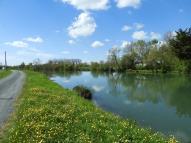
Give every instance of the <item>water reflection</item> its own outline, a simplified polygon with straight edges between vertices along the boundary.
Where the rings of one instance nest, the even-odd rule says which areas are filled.
[[[68,79],[74,76],[79,76],[83,73],[80,71],[71,71],[57,72],[56,73],[53,71],[49,71],[47,72],[42,72],[45,74],[50,77],[54,76],[58,76],[66,78],[68,78]]]
[[[96,104],[97,105],[108,111],[110,111],[123,117],[135,120],[143,126],[150,127],[158,131],[160,131],[166,134],[172,134],[181,139],[182,141],[187,142],[191,141],[191,77],[187,76],[179,75],[147,75],[125,74],[120,74],[114,73],[110,74],[106,73],[100,73],[81,72],[77,73],[71,73],[53,74],[51,79],[63,86],[67,88],[72,88],[77,85],[81,84],[90,88],[93,92],[93,99]]]
[[[132,75],[122,74],[122,76],[118,76],[121,78],[117,80],[118,84],[122,84],[123,86],[129,94],[128,99],[134,101],[142,102],[143,103],[147,101],[151,102],[155,104],[159,103],[160,102],[164,102],[169,106],[175,107],[177,112],[180,116],[190,116],[191,118],[191,103],[190,105],[191,97],[191,84],[190,77],[183,76],[165,75],[157,75],[153,76],[149,75]],[[108,78],[110,83],[112,83],[113,79]],[[113,83],[116,85],[116,82]]]

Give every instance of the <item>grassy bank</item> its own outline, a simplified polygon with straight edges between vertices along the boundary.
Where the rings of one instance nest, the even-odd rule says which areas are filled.
[[[1,79],[7,76],[12,73],[10,70],[0,70],[0,79]]]
[[[26,84],[24,88],[23,93],[20,97],[17,102],[17,110],[11,119],[9,126],[3,138],[2,142],[17,142],[19,143],[24,142],[28,143],[33,142],[58,142],[85,143],[89,142],[100,143],[123,142],[121,143],[130,142],[138,143],[140,142],[144,143],[167,142],[172,143],[177,142],[173,139],[167,138],[157,133],[153,133],[151,130],[138,127],[135,123],[120,118],[109,113],[103,111],[94,106],[91,102],[87,101],[82,98],[78,96],[72,91],[64,89],[59,86],[51,81],[44,75],[37,73],[31,72],[27,72]]]

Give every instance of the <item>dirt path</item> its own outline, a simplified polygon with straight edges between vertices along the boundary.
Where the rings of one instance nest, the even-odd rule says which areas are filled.
[[[24,84],[25,74],[23,72],[19,71],[13,71],[13,73],[7,77],[1,80],[0,81],[0,127],[1,127],[8,117],[9,115],[13,110],[13,103],[16,98],[20,93],[23,85]]]

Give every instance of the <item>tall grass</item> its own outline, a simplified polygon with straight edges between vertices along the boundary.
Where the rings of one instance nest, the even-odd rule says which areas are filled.
[[[9,70],[0,70],[0,79],[1,79],[11,74],[12,72]]]

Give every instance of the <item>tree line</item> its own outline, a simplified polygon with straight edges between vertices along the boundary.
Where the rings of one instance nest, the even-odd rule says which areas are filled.
[[[91,64],[91,70],[98,71],[116,71],[139,70],[149,70],[155,72],[162,72],[164,73],[173,71],[184,72],[191,72],[191,28],[185,30],[181,29],[172,34],[170,32],[165,35],[164,41],[160,42],[161,41],[155,40],[147,41],[141,40],[127,44],[125,48],[118,48],[116,47],[111,49],[108,54],[108,58],[106,62],[95,62]]]
[[[40,60],[38,59],[31,63],[27,65],[24,63],[18,66],[14,67],[15,68],[32,70],[39,71],[55,71],[59,72],[66,71],[85,71],[87,70],[96,71],[115,72],[134,71],[148,70],[154,72],[161,72],[165,73],[174,71],[181,72],[191,72],[191,27],[186,29],[180,29],[173,34],[170,32],[165,35],[164,41],[153,40],[149,41],[139,40],[128,44],[123,48],[118,47],[112,48],[108,51],[108,56],[106,61],[95,62],[89,63],[84,63],[79,59],[74,59],[66,60],[68,59],[60,60],[49,60],[46,64],[41,64]]]

